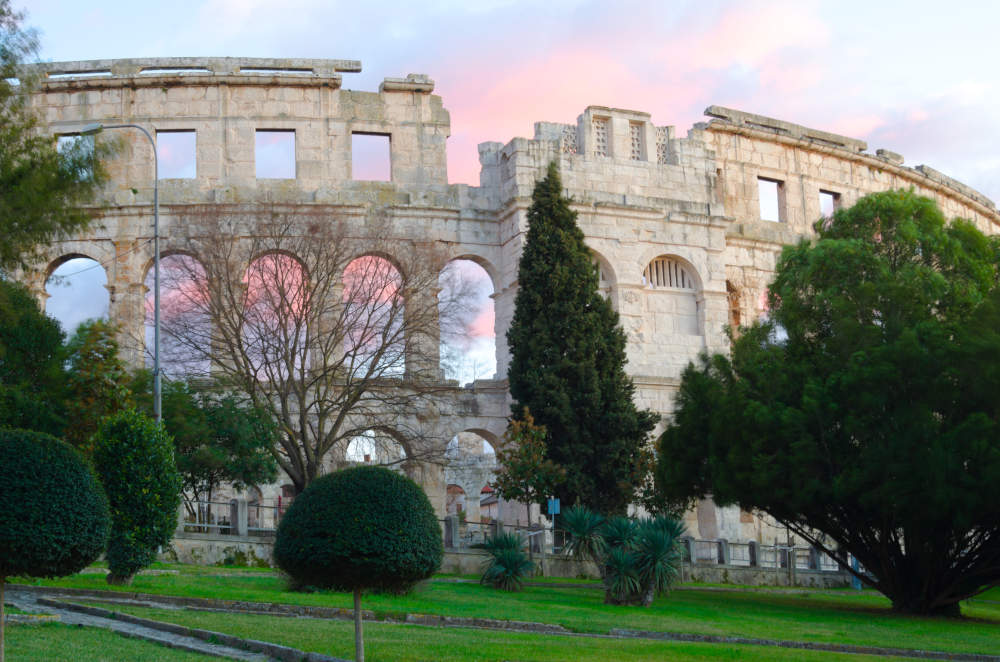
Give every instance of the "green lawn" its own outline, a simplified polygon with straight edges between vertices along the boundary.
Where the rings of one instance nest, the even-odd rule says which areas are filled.
[[[476,584],[431,581],[407,596],[365,595],[363,608],[392,613],[406,612],[544,622],[562,625],[578,632],[605,633],[614,628],[667,631],[964,652],[994,653],[1000,649],[1000,604],[977,602],[964,606],[964,619],[933,619],[902,616],[892,612],[886,600],[874,592],[833,591],[787,594],[765,591],[680,590],[657,600],[651,608],[604,606],[601,590],[590,588],[527,587],[522,593],[507,594]],[[279,575],[263,573],[220,573],[218,568],[182,569],[177,575],[139,576],[128,590],[171,595],[350,608],[352,601],[349,594],[327,592],[308,594],[287,592]],[[93,589],[109,589],[102,576],[80,575],[38,583]]]
[[[739,645],[685,643],[529,634],[525,633],[381,624],[365,624],[365,659],[374,662],[415,662],[422,661],[453,662],[515,660],[527,662],[589,662],[663,660],[674,662],[738,660],[752,662],[841,660],[845,662],[871,662],[902,659]],[[309,651],[351,659],[353,655],[353,622],[340,621],[146,608],[116,605],[113,609],[148,618],[250,638],[261,639]]]
[[[209,662],[218,658],[180,651],[142,640],[126,638],[107,630],[76,627],[55,623],[36,625],[9,625],[6,629],[6,655],[8,660],[19,662],[54,662],[70,660],[74,662],[116,662],[131,661],[154,662]]]

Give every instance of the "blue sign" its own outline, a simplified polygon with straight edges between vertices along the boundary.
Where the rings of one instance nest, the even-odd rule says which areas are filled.
[[[556,515],[560,513],[560,500],[557,498],[550,498],[547,503],[549,515]]]

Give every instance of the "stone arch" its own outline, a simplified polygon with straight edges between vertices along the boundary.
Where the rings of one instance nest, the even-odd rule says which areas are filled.
[[[403,273],[394,261],[378,253],[365,253],[349,261],[345,266],[342,277],[343,319],[343,346],[346,368],[356,375],[363,371],[374,376],[399,377],[407,371],[406,305]]]
[[[88,319],[108,317],[113,299],[113,287],[109,281],[109,276],[105,265],[89,255],[79,252],[70,252],[53,260],[46,266],[44,286],[44,308],[46,313],[58,320],[68,335],[73,333],[78,324]]]
[[[480,255],[473,253],[465,252],[449,258],[444,266],[454,261],[463,260],[475,263],[484,270],[491,280],[492,287],[494,292],[498,291],[499,287],[500,277],[499,271],[495,265],[488,259]]]
[[[599,284],[600,289],[607,291],[617,284],[617,276],[613,267],[608,259],[600,252],[591,247],[589,247],[594,263],[598,270]]]
[[[485,430],[475,429],[468,429],[454,435],[448,443],[445,454],[445,484],[460,486],[465,497],[465,509],[467,521],[479,522],[481,518],[479,506],[479,501],[483,486],[491,484],[495,479],[497,466],[496,451],[498,442],[495,436]]]
[[[304,262],[298,257],[283,251],[263,251],[248,262],[241,279],[242,286],[246,288],[241,315],[241,335],[242,351],[261,381],[282,380],[299,373],[306,361],[304,342],[308,314],[305,310],[309,275]],[[287,338],[294,335],[299,337],[299,342],[288,341],[275,343],[270,340],[275,337]],[[288,352],[296,347],[299,353],[290,359]]]
[[[382,466],[396,470],[405,471],[412,457],[412,451],[407,442],[394,430],[382,427],[373,427],[362,431],[349,440],[344,449],[344,466],[368,465]]]
[[[497,365],[494,298],[496,293],[494,280],[478,261],[460,257],[452,259],[440,270],[438,278],[438,303],[440,369],[446,379],[457,379],[461,384],[469,383],[481,378],[490,378],[496,374]]]
[[[206,270],[201,260],[190,251],[173,250],[161,255],[160,266],[161,349],[161,369],[168,378],[196,375],[207,375],[210,367],[209,355],[201,348],[212,347],[212,335]],[[151,259],[146,268],[143,280],[144,302],[144,327],[145,355],[147,366],[151,365],[153,355],[154,293],[154,265]]]
[[[451,483],[446,485],[446,490],[445,511],[447,515],[460,515],[466,511],[466,500],[467,496],[465,490],[459,485]]]
[[[642,282],[644,286],[646,317],[651,321],[655,342],[667,342],[671,336],[684,335],[704,335],[704,305],[702,283],[697,271],[687,260],[672,254],[661,254],[648,261],[643,270]]]

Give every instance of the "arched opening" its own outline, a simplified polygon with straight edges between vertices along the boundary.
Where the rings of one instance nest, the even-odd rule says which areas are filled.
[[[480,265],[470,259],[455,259],[448,263],[439,275],[438,309],[440,328],[440,349],[441,369],[446,379],[456,380],[462,385],[476,380],[492,378],[496,372],[496,340],[495,336],[494,285],[489,273]]]
[[[242,354],[251,365],[254,372],[261,381],[276,382],[304,374],[308,357],[305,346],[308,318],[308,282],[304,267],[298,259],[284,253],[268,253],[255,259],[249,264],[242,281],[245,288],[241,334]]]
[[[598,277],[598,286],[600,291],[606,298],[610,296],[612,288],[616,281],[616,277],[613,269],[607,259],[595,250],[591,249],[592,261]]]
[[[485,486],[492,484],[496,476],[497,460],[494,445],[485,437],[475,431],[467,430],[457,434],[448,442],[445,455],[445,482],[450,485]],[[468,494],[464,500],[466,521],[472,523],[480,523],[482,519],[480,504],[483,495]]]
[[[464,490],[461,486],[454,484],[448,484],[446,488],[446,498],[445,509],[447,515],[457,515],[464,518],[466,515],[466,494]]]
[[[391,435],[381,431],[369,429],[350,440],[346,448],[344,457],[347,465],[362,465],[383,466],[401,471],[407,458],[406,449]]]
[[[173,254],[160,258],[160,315],[161,337],[160,341],[161,369],[167,379],[179,379],[208,375],[210,365],[210,352],[212,344],[207,282],[205,270],[201,263],[193,256],[182,254]],[[154,352],[154,333],[155,271],[151,267],[147,272],[144,283],[146,288],[144,334],[146,350],[146,367],[152,367]]]
[[[651,319],[655,336],[664,342],[669,336],[682,335],[697,335],[701,333],[701,327],[699,303],[700,285],[695,271],[691,266],[679,258],[672,256],[659,256],[651,261],[644,270],[642,280],[647,289],[646,295],[647,315]]]
[[[397,267],[384,257],[375,255],[365,255],[352,260],[345,268],[343,276],[343,346],[345,370],[355,378],[370,379],[402,376],[406,369],[405,302],[402,290],[403,278]]]
[[[64,257],[51,272],[46,281],[45,289],[48,296],[45,306],[46,313],[60,322],[61,326],[68,336],[72,335],[81,322],[91,319],[108,318],[110,309],[110,293],[107,287],[107,275],[103,266],[95,260],[81,255]]]

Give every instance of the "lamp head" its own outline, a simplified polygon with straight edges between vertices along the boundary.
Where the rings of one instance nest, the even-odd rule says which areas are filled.
[[[84,136],[93,135],[102,131],[104,127],[102,123],[94,123],[83,126],[80,130],[80,135]]]

